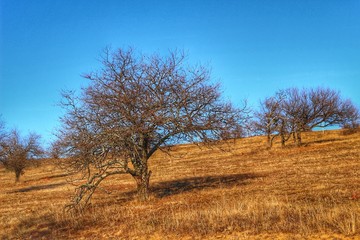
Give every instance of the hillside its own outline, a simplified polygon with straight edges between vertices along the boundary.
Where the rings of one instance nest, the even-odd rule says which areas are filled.
[[[220,144],[210,149],[193,145],[180,145],[173,147],[170,155],[160,151],[150,160],[150,168],[153,172],[151,180],[151,202],[141,203],[134,199],[135,184],[130,176],[124,175],[111,178],[101,186],[107,191],[99,190],[94,196],[91,209],[82,216],[72,216],[63,209],[74,192],[74,187],[66,181],[70,176],[56,166],[56,160],[42,162],[40,167],[28,169],[18,183],[14,183],[14,174],[0,167],[0,236],[4,239],[105,239],[109,238],[122,239],[302,239],[360,239],[360,132],[349,135],[340,130],[330,131],[305,133],[303,139],[305,146],[281,148],[277,142],[272,150],[266,150],[264,137],[254,137],[235,140]]]

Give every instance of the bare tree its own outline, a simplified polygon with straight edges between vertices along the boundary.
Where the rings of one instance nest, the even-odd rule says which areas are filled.
[[[60,141],[56,141],[52,142],[47,151],[48,156],[53,159],[59,159],[63,156],[61,155],[62,149],[61,149],[62,147],[62,143],[61,145]]]
[[[271,148],[273,143],[274,138],[279,135],[278,128],[280,117],[279,118],[281,107],[280,109],[280,104],[275,98],[271,97],[269,97],[260,103],[260,110],[254,113],[255,118],[253,124],[255,131],[261,134],[265,134],[267,137],[267,144],[269,148]]]
[[[282,104],[282,108],[286,117],[287,122],[291,127],[294,141],[297,145],[301,145],[301,132],[310,130],[306,124],[310,116],[309,115],[311,107],[308,100],[308,95],[306,90],[301,91],[297,88],[292,88],[284,90],[286,97]]]
[[[0,155],[0,159],[1,163],[5,166],[5,168],[15,173],[15,178],[16,182],[19,181],[20,176],[24,173],[24,169],[29,166],[31,160],[41,157],[44,152],[39,143],[40,137],[39,135],[32,133],[26,137],[22,138],[17,130],[12,130],[9,134],[5,135],[1,143]]]
[[[281,137],[281,144],[284,146],[292,130],[286,115],[284,114],[283,106],[286,96],[285,91],[278,91],[273,97],[269,97],[264,100],[260,102],[260,109],[254,113],[253,125],[257,133],[261,134],[265,134],[267,137],[267,143],[268,149],[272,147],[274,139],[279,136]]]
[[[5,126],[4,122],[0,119],[0,163],[2,163],[5,157],[5,139],[6,137]]]
[[[355,121],[358,117],[358,111],[354,104],[349,99],[345,100],[342,99],[339,92],[328,88],[304,89],[301,91],[295,88],[287,89],[287,99],[284,105],[284,109],[288,118],[293,126],[294,132],[294,138],[297,145],[301,145],[302,141],[301,136],[301,132],[312,130],[317,127],[340,126],[349,121]]]
[[[130,174],[135,180],[137,184],[137,192],[140,200],[147,200],[151,172],[148,168],[148,160],[160,147],[181,142],[201,142],[205,144],[211,143],[217,140],[238,137],[239,129],[239,123],[243,118],[242,111],[235,108],[228,102],[222,100],[218,84],[212,84],[209,71],[205,66],[188,66],[184,53],[172,52],[164,58],[158,55],[146,56],[136,55],[132,49],[112,51],[107,48],[102,56],[102,67],[100,71],[84,75],[90,82],[88,86],[83,88],[80,95],[70,92],[63,93],[63,100],[62,105],[67,111],[66,115],[62,118],[63,126],[59,133],[57,146],[61,146],[62,154],[69,157],[69,166],[74,170],[83,172],[86,183],[78,187],[73,206],[85,207],[92,195],[102,181],[112,174]]]
[[[255,125],[261,130],[260,132],[267,135],[269,148],[272,144],[273,138],[280,135],[282,147],[292,134],[296,145],[301,145],[302,142],[301,133],[305,131],[309,131],[317,127],[339,126],[343,126],[351,124],[356,124],[359,118],[359,114],[357,109],[349,99],[343,100],[340,96],[339,92],[327,88],[305,89],[300,90],[296,88],[290,88],[276,93],[273,97],[267,98],[261,103],[260,108],[256,115]]]
[[[342,106],[341,106],[345,115],[344,121],[341,123],[341,127],[346,130],[350,133],[355,132],[358,130],[359,130],[360,122],[360,117],[359,110],[356,108],[354,106],[351,102],[352,101],[348,100],[343,102]]]
[[[0,117],[0,148],[1,146],[1,145],[4,141],[6,135],[5,130],[5,124],[1,119]],[[1,114],[0,116],[1,118]]]

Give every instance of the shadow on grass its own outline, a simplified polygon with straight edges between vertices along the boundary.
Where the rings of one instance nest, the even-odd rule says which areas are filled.
[[[242,186],[249,184],[248,180],[251,180],[262,176],[254,174],[236,174],[216,176],[195,177],[179,179],[171,181],[167,181],[150,184],[150,194],[158,198],[162,198],[173,195],[194,191],[206,189],[215,189],[227,187]],[[134,190],[132,191],[125,192],[118,196],[117,197],[117,201],[124,202],[130,201],[136,199],[136,191]]]
[[[47,180],[57,178],[68,177],[66,176],[74,175],[70,173],[66,173],[64,174],[60,174],[44,177],[37,179],[40,180]]]
[[[250,184],[249,181],[262,176],[254,174],[234,174],[230,175],[197,177],[186,178],[170,181],[158,182],[151,185],[150,193],[157,198],[162,198],[183,193],[205,189],[217,189],[229,187],[243,186],[247,184]],[[44,215],[30,218],[22,221],[13,232],[14,236],[20,236],[25,239],[51,239],[51,236],[58,236],[63,235],[65,239],[70,232],[74,233],[84,228],[90,227],[93,223],[85,222],[76,228],[71,227],[68,222],[55,219],[53,214]],[[136,198],[136,190],[122,193],[119,199],[117,195],[117,201],[110,204],[118,204],[120,202],[124,203],[132,200]],[[57,184],[51,184],[20,189],[14,192],[23,192],[53,188],[67,183],[59,183]],[[111,198],[106,198],[104,201],[96,203],[97,206],[108,205],[108,200]]]
[[[310,141],[303,144],[305,146],[311,145],[313,144],[328,143],[335,142],[343,140],[339,138],[332,138],[330,139],[325,139]]]
[[[63,182],[62,183],[48,184],[47,185],[33,186],[28,187],[19,189],[9,192],[10,193],[21,193],[33,191],[43,190],[52,189],[66,184],[68,183]]]
[[[37,179],[33,179],[24,181],[25,183],[37,181],[48,180],[59,178],[67,177],[73,175],[72,173],[66,173],[62,174],[58,174],[49,176],[42,177]]]
[[[66,235],[71,231],[66,221],[62,221],[56,220],[54,214],[50,214],[46,214],[38,216],[30,217],[22,220],[12,232],[12,237],[8,239],[67,239]],[[62,238],[58,237],[62,235]],[[51,237],[55,235],[57,237]]]
[[[187,178],[171,181],[156,183],[150,188],[150,192],[159,198],[162,198],[170,195],[174,195],[186,192],[205,189],[213,189],[225,187],[241,186],[246,184],[246,181],[259,177],[259,175],[251,174],[233,174],[231,175],[213,176],[199,177],[195,177]]]

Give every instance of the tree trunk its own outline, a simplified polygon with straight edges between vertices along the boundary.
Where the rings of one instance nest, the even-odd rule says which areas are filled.
[[[300,146],[302,143],[301,132],[299,131],[297,132],[296,133],[296,146]]]
[[[296,131],[292,132],[293,140],[294,144],[296,144],[296,132],[294,132]]]
[[[281,124],[280,132],[281,138],[281,146],[284,147],[285,147],[286,138],[285,137],[285,123],[282,119]]]
[[[22,172],[23,171],[15,171],[15,175],[16,179],[15,177],[15,182],[18,182],[20,178],[20,176]]]
[[[285,143],[286,141],[284,133],[282,133],[281,136],[281,146],[284,147],[285,147]]]
[[[268,148],[272,148],[272,139],[273,139],[269,133],[267,136],[267,146]]]
[[[149,199],[149,182],[151,174],[151,171],[144,170],[141,174],[134,176],[135,180],[137,184],[137,191],[138,199],[141,201],[145,201]]]

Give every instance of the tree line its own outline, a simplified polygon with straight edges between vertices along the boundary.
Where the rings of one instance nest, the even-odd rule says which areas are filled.
[[[165,56],[157,54],[144,55],[129,49],[112,50],[107,47],[101,56],[101,69],[82,76],[88,80],[88,85],[79,91],[63,91],[61,105],[66,112],[61,118],[62,125],[57,132],[57,140],[53,142],[50,151],[52,156],[66,158],[62,163],[69,172],[81,172],[82,184],[78,185],[72,202],[69,206],[73,209],[85,209],[96,189],[107,177],[118,174],[128,174],[132,176],[137,185],[137,192],[139,200],[147,200],[149,195],[149,183],[152,171],[148,168],[149,159],[157,150],[170,151],[166,146],[184,142],[201,144],[208,147],[220,140],[242,137],[248,128],[252,135],[266,135],[268,147],[272,147],[274,138],[279,137],[283,146],[291,138],[297,145],[301,145],[301,133],[319,127],[336,126],[358,128],[359,112],[351,100],[343,100],[338,92],[327,88],[305,89],[294,88],[278,91],[274,96],[268,97],[261,101],[260,107],[250,119],[251,112],[247,107],[237,108],[222,97],[219,84],[212,81],[210,70],[204,65],[190,65],[184,52],[174,51]],[[4,124],[0,124],[0,160],[7,169],[15,171],[17,181],[29,160],[40,157],[44,152],[39,143],[39,135],[32,134],[22,139],[17,131],[5,132]]]
[[[270,149],[273,145],[273,141],[276,137],[280,137],[282,147],[287,141],[292,138],[295,144],[299,146],[302,142],[301,133],[305,131],[310,131],[319,127],[323,128],[331,126],[339,126],[345,128],[354,128],[358,127],[359,111],[350,99],[343,100],[339,92],[328,88],[315,88],[305,89],[292,88],[276,92],[274,96],[268,97],[261,101],[259,110],[254,113],[254,119],[252,122],[252,128],[255,133],[267,136],[267,144]]]

